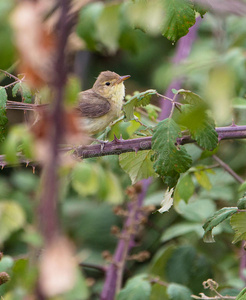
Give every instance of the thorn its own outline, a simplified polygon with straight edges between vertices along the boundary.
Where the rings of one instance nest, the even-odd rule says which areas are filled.
[[[124,140],[123,139],[122,134],[120,134],[120,141]]]
[[[112,140],[116,143],[119,143],[120,141],[116,136],[114,133],[114,139]],[[121,137],[120,138],[121,140]]]
[[[26,167],[30,166],[29,165],[29,161],[26,162]]]
[[[35,166],[32,166],[32,171],[34,175],[35,173]]]
[[[1,170],[3,170],[5,165],[3,164],[1,164]]]
[[[234,119],[232,119],[232,122],[231,127],[236,127],[237,126],[234,121]]]
[[[133,148],[133,149],[135,152],[136,155],[137,153],[139,149],[140,148],[135,147],[137,148]]]

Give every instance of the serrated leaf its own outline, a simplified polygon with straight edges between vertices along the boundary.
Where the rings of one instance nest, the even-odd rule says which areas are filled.
[[[15,202],[11,201],[4,201],[0,202],[0,240],[2,244],[6,239],[8,239],[11,234],[15,231],[23,227],[23,226],[25,222],[25,215],[23,210],[19,204]]]
[[[175,42],[176,41],[183,36],[184,36],[189,32],[189,28],[194,25],[196,20],[195,15],[193,4],[191,1],[187,0],[174,0],[176,1],[165,0],[166,13],[165,18],[165,24],[162,33],[165,37],[171,41]]]
[[[125,121],[129,121],[134,119],[134,107],[145,106],[149,104],[152,96],[157,94],[157,91],[152,89],[144,92],[138,93],[131,97],[127,102],[123,104],[123,109],[125,116]]]
[[[233,215],[231,218],[230,223],[232,227],[235,232],[235,235],[232,243],[237,243],[238,241],[245,240],[246,238],[246,212],[238,212],[238,213]]]
[[[191,166],[192,160],[190,156],[187,152],[184,146],[176,146],[175,144],[178,137],[182,135],[179,127],[173,119],[168,118],[158,123],[154,131],[152,139],[152,148],[155,152],[155,158],[154,169],[159,175],[163,177],[168,176],[178,179],[177,174],[186,172],[189,168]]]
[[[149,300],[149,299],[151,292],[151,285],[147,278],[147,275],[142,274],[134,277],[128,280],[126,286],[121,290],[117,296],[116,300]]]
[[[0,107],[1,109],[6,107],[7,96],[7,92],[6,92],[5,88],[0,86]]]
[[[151,160],[151,156],[153,152],[154,151],[148,150],[143,150],[145,151],[140,151],[136,153],[134,152],[128,153],[124,153],[119,156],[119,162],[122,169],[130,176],[133,185],[134,184],[141,179],[145,179],[154,175],[153,163]]]
[[[173,192],[173,188],[169,189],[171,190],[167,189],[165,193],[164,198],[161,203],[161,208],[157,210],[161,213],[163,213],[169,210],[173,204],[173,200],[172,196]]]
[[[199,13],[202,18],[203,18],[204,14],[208,11],[199,4],[195,3],[194,4],[194,10]]]
[[[167,289],[168,296],[169,294],[169,299],[174,300],[190,300],[191,298],[192,293],[190,289],[185,286],[184,286],[180,284],[174,283],[170,283]]]
[[[179,181],[175,189],[174,196],[174,202],[176,202],[176,205],[180,200],[184,200],[187,203],[191,196],[193,195],[195,187],[190,174],[185,174]]]
[[[210,190],[212,187],[212,185],[210,181],[206,171],[204,170],[198,170],[194,172],[194,174],[198,182],[201,186],[207,190]]]
[[[205,230],[204,236],[203,238],[205,242],[209,243],[214,242],[214,239],[212,233],[212,229],[219,224],[230,217],[237,212],[238,208],[236,207],[224,207],[218,211],[206,221],[206,222],[203,226],[204,232]]]

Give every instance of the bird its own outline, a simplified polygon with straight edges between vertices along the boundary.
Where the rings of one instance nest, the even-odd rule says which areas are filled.
[[[103,71],[98,76],[92,88],[81,92],[78,95],[78,100],[76,105],[74,108],[75,113],[81,118],[81,126],[86,130],[89,135],[93,136],[102,131],[120,116],[125,95],[125,90],[124,81],[132,76],[129,75],[121,76],[114,72],[110,71]],[[11,101],[7,101],[6,108],[11,109],[34,110],[48,105],[40,105]]]

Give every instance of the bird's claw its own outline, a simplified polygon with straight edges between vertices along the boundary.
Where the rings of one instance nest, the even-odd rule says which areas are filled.
[[[108,142],[108,140],[96,140],[100,145],[101,143],[101,146],[100,151],[103,152],[105,146]]]

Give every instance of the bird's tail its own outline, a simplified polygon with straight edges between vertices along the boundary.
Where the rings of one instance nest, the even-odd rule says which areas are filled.
[[[41,109],[47,106],[46,104],[42,104],[40,105],[36,104],[32,104],[20,102],[12,101],[7,100],[6,105],[6,109],[21,110],[26,110],[33,111],[41,108]]]

